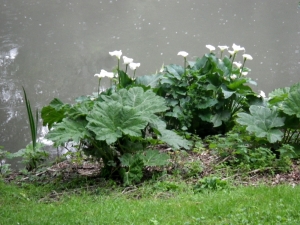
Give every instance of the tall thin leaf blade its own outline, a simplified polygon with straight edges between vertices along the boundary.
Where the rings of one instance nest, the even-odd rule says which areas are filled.
[[[34,118],[33,115],[30,104],[29,100],[28,100],[26,92],[24,87],[22,85],[25,100],[26,110],[27,108],[27,113],[29,121],[30,128],[32,141],[33,148],[35,151],[36,144],[37,128],[35,124]],[[37,121],[38,117],[36,120]]]

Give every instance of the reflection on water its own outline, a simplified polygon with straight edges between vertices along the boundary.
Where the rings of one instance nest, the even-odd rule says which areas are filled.
[[[252,70],[251,75],[258,83],[257,90],[263,89],[267,93],[277,87],[287,86],[299,81],[300,53],[300,18],[298,1],[271,0],[261,1],[256,0],[250,1],[230,0],[222,2],[189,0],[144,0],[112,0],[108,1],[92,0],[87,1],[79,0],[67,1],[27,0],[22,1],[0,0],[0,144],[7,150],[14,152],[23,147],[30,141],[30,136],[21,88],[25,87],[33,108],[41,108],[56,96],[65,102],[69,102],[79,95],[90,94],[97,89],[97,82],[93,75],[103,69],[110,71],[117,65],[115,60],[107,52],[121,49],[125,55],[142,64],[136,74],[150,74],[160,69],[162,64],[181,63],[182,59],[176,53],[183,50],[188,52],[191,60],[207,52],[205,45],[231,45],[235,43],[246,48],[246,53],[251,54],[255,60],[246,63]]]

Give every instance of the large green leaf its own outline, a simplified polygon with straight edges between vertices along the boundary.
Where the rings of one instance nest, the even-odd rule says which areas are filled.
[[[92,108],[93,104],[90,104],[93,102],[89,100],[90,101],[85,101],[77,103],[77,104],[69,109],[68,113],[68,117],[74,119],[76,119],[80,117],[86,117],[84,116],[88,115]]]
[[[125,88],[133,83],[133,81],[124,71],[120,70],[118,72],[120,80],[119,86],[123,88]]]
[[[202,69],[206,71],[202,71],[203,73],[207,72],[208,68],[208,58],[205,56],[201,57],[203,58],[197,58],[195,63],[192,68],[192,70],[198,70]]]
[[[279,117],[277,112],[276,109],[271,109],[267,107],[261,106],[252,105],[249,109],[250,109],[250,114],[244,113],[237,113],[238,117],[236,121],[240,124],[248,127],[246,129],[250,132],[254,133],[257,137],[266,137],[267,139],[270,143],[274,143],[282,140],[283,132],[278,128],[284,126],[284,118]]]
[[[238,88],[242,88],[240,87],[247,82],[247,79],[243,78],[239,78],[235,80],[229,84],[228,83],[228,88],[232,90],[237,90]]]
[[[77,143],[79,143],[82,138],[83,140],[86,136],[90,136],[89,132],[88,131],[85,127],[87,123],[86,121],[76,121],[65,118],[61,121],[63,122],[54,125],[52,131],[51,129],[45,137],[50,140],[54,142],[56,146],[62,144],[71,140]]]
[[[289,93],[288,97],[286,99],[283,103],[283,112],[289,115],[296,115],[297,118],[300,118],[300,89],[297,89]]]
[[[300,82],[293,84],[290,88],[290,92],[294,92],[295,91],[300,90]]]
[[[186,149],[190,149],[191,145],[191,143],[185,139],[178,135],[173,131],[161,128],[160,130],[159,128],[160,135],[161,133],[160,140],[168,144],[174,148],[175,149],[185,148]]]
[[[225,99],[227,99],[231,97],[235,92],[236,91],[232,91],[228,90],[228,88],[224,85],[222,85],[221,88],[221,90],[223,94]]]
[[[66,117],[65,115],[68,111],[70,107],[70,105],[69,104],[65,104],[60,100],[56,98],[54,98],[50,103],[49,105],[42,108],[41,113],[41,117],[43,120],[43,126],[49,125],[48,126],[49,129],[52,128],[52,127],[54,123],[58,123],[62,121],[62,119]]]
[[[184,73],[184,68],[181,66],[174,64],[169,64],[171,65],[167,65],[166,68],[167,72],[168,72],[178,79],[179,80],[181,80],[182,76]]]
[[[41,113],[41,117],[43,120],[43,126],[48,126],[49,130],[54,125],[52,124],[61,122],[64,117],[65,119],[65,110],[58,110],[58,111],[54,108],[50,106],[46,106],[42,108]]]
[[[153,88],[156,87],[159,81],[163,75],[161,74],[154,74],[152,75],[147,75],[141,76],[136,78],[135,83],[138,84],[146,86],[149,86]]]
[[[226,122],[231,118],[231,112],[228,110],[224,110],[224,111],[217,113],[211,118],[211,122],[213,123],[214,127],[218,127],[221,126],[223,121]]]
[[[88,123],[87,128],[94,132],[97,140],[105,140],[109,144],[113,143],[124,134],[137,137],[141,136],[141,130],[145,128],[148,122],[137,110],[133,108],[128,106],[124,106],[118,102],[112,101],[110,102],[103,102],[95,104],[91,114],[87,116]]]
[[[170,158],[168,154],[164,153],[161,153],[157,150],[146,150],[142,156],[143,161],[145,166],[162,166],[167,164]]]
[[[64,106],[64,104],[60,99],[54,98],[50,103],[49,105],[58,111],[59,110],[61,110]]]
[[[104,102],[98,102],[94,107],[91,113],[86,117],[89,122],[87,128],[93,131],[96,135],[96,140],[105,140],[109,144],[113,143],[124,134],[135,137],[139,137],[142,135],[141,131],[146,127],[148,123],[155,123],[158,121],[158,117],[154,113],[166,111],[166,108],[164,99],[158,96],[150,90],[144,92],[143,88],[139,87],[133,87],[128,90],[122,89],[118,92],[105,99]]]
[[[133,183],[138,182],[142,179],[143,175],[143,170],[142,172],[144,165],[143,161],[140,156],[141,155],[136,154],[132,155],[132,154],[127,153],[119,157],[119,158],[123,167],[120,171],[121,175],[122,176],[124,185],[130,185]]]
[[[290,89],[289,87],[284,87],[286,88],[280,88],[276,89],[269,93],[269,98],[270,98],[268,102],[271,105],[277,105],[286,99],[288,96]]]
[[[223,61],[219,60],[219,58],[217,58],[214,54],[210,54],[209,57],[211,63],[214,67],[214,71],[212,72],[216,72],[222,76],[227,76],[229,74],[229,70],[226,66]]]
[[[115,93],[108,98],[107,97],[106,101],[111,101],[108,99],[112,99],[110,100],[118,102],[123,105],[126,106],[132,107],[136,109],[142,114],[145,116],[155,113],[167,111],[168,107],[166,107],[165,99],[157,95],[151,90],[144,91],[143,88],[139,87],[133,87],[128,90],[124,89],[122,89],[117,93]]]

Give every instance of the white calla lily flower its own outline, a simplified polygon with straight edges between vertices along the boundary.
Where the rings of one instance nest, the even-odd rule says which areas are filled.
[[[234,74],[229,77],[233,80],[237,78],[238,77]]]
[[[215,47],[211,45],[206,45],[206,49],[207,47],[210,51],[211,52],[215,50]]]
[[[245,48],[240,46],[240,45],[233,44],[232,46],[234,54],[235,53],[236,53],[243,50],[244,52],[245,50]]]
[[[242,64],[242,63],[237,62],[233,62],[233,66],[234,64],[237,68],[241,68]]]
[[[188,53],[184,51],[180,51],[180,53],[179,51],[177,55],[182,56],[185,58],[186,57],[189,55]]]
[[[261,90],[258,96],[264,98],[266,98],[266,94]]]
[[[253,57],[251,55],[247,54],[243,54],[243,58],[249,60],[253,60]]]
[[[122,54],[122,51],[121,50],[119,51],[115,50],[117,51],[110,52],[108,53],[112,56],[116,56],[119,60]]]
[[[248,72],[243,72],[241,73],[243,76],[247,76],[248,74]]]
[[[223,51],[226,49],[228,50],[229,47],[227,46],[218,46],[222,52]]]
[[[229,50],[227,51],[231,54],[229,55],[234,55],[236,53],[232,50],[233,51]]]
[[[131,62],[129,65],[129,66],[131,70],[136,70],[139,66],[140,68],[140,63],[135,63]]]
[[[123,56],[123,60],[125,65],[127,65],[133,62],[133,59],[131,58],[129,58],[125,56]]]
[[[109,78],[113,78],[114,77],[114,73],[110,72],[106,72],[108,71],[102,69],[100,72],[100,74],[95,74],[94,76],[98,77],[99,78],[108,77]]]

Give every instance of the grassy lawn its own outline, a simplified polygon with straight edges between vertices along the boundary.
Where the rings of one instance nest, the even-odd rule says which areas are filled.
[[[137,197],[137,193],[145,192],[156,188],[149,186],[144,186],[132,191],[124,193],[120,189],[112,191],[108,194],[100,188],[95,192],[80,191],[81,193],[70,193],[60,195],[53,190],[51,186],[42,186],[26,185],[22,187],[18,187],[14,185],[8,185],[0,182],[0,225],[13,224],[86,224],[155,224],[244,224],[300,224],[300,186],[293,187],[286,185],[282,185],[274,187],[263,186],[253,187],[240,187],[228,188],[221,190],[200,192],[195,194],[191,189],[187,188],[178,189],[173,191],[167,191],[157,190],[142,197]],[[57,197],[51,198],[51,192]],[[48,196],[46,202],[44,196]]]

